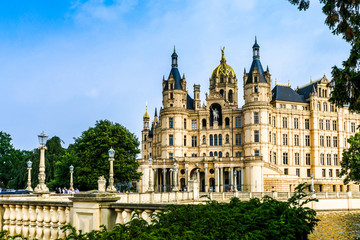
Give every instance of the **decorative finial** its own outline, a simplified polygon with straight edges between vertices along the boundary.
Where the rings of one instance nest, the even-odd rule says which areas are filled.
[[[255,45],[257,42],[257,36],[255,34]]]
[[[275,85],[277,85],[277,78],[275,78]]]
[[[157,108],[155,106],[155,117],[157,117]]]
[[[174,44],[174,53],[176,53],[176,49]]]
[[[222,57],[220,62],[222,63],[226,63],[226,60],[224,54],[225,48],[224,46],[221,50],[222,54]]]

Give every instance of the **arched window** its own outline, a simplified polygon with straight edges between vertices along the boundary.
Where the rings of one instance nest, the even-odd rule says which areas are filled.
[[[218,145],[218,141],[217,134],[215,134],[214,137],[214,145],[217,146]]]
[[[203,144],[206,144],[206,137],[207,136],[203,135]]]
[[[229,143],[229,136],[230,135],[226,134],[226,143]]]
[[[219,134],[219,144],[221,147],[222,143],[222,134]]]
[[[213,135],[211,133],[210,138],[210,146],[213,146]]]
[[[224,79],[222,75],[220,78],[220,83],[223,83],[224,81]]]
[[[226,156],[228,159],[229,156],[229,152],[226,152]]]
[[[217,156],[218,155],[217,152],[214,152],[214,156]]]
[[[225,126],[228,127],[229,127],[230,124],[230,120],[227,116],[225,119]]]
[[[222,157],[222,153],[223,152],[219,151],[219,157]]]
[[[224,97],[224,90],[222,88],[220,91],[221,96]]]
[[[210,152],[210,156],[212,157],[213,156],[213,152]]]
[[[206,119],[202,119],[202,127],[205,128],[206,128]]]
[[[229,90],[228,96],[228,100],[229,102],[233,102],[233,94],[232,90]]]

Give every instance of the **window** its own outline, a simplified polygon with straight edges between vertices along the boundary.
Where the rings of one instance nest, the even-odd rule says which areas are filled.
[[[169,153],[169,159],[173,159],[173,153]]]
[[[320,163],[321,165],[325,165],[324,160],[324,154],[320,154]]]
[[[307,177],[311,177],[311,170],[309,169],[307,169]]]
[[[331,165],[331,154],[327,154],[327,165]]]
[[[321,111],[321,105],[319,101],[318,106],[318,111]]]
[[[207,136],[203,135],[203,144],[206,144],[206,137]]]
[[[202,128],[205,129],[207,124],[206,119],[202,119]]]
[[[236,128],[240,128],[241,126],[241,118],[240,117],[236,117]]]
[[[324,136],[320,136],[320,146],[322,146],[323,148],[324,144]]]
[[[227,116],[225,119],[225,126],[228,127],[229,127],[230,124],[230,120]]]
[[[216,133],[214,136],[214,145],[217,146],[218,144],[218,137]]]
[[[226,156],[228,159],[229,156],[229,152],[226,152]]]
[[[338,147],[338,145],[337,136],[333,136],[333,147]]]
[[[236,157],[241,157],[242,156],[241,152],[236,152]]]
[[[298,168],[296,168],[296,174],[299,178],[300,176],[300,169]]]
[[[226,142],[228,145],[229,141],[229,135],[227,133],[226,138]]]
[[[241,145],[241,134],[236,134],[236,145]]]
[[[173,118],[169,118],[169,128],[173,128]]]
[[[184,125],[183,128],[186,129],[187,127],[187,120],[185,118],[183,124]]]
[[[184,146],[186,146],[186,134],[184,137]]]
[[[214,156],[213,155],[213,152],[210,152],[210,157]]]
[[[329,177],[333,177],[333,170],[331,169],[329,169]]]
[[[192,136],[192,147],[197,147],[197,136]]]
[[[283,117],[282,120],[282,124],[283,128],[287,128],[287,117]]]
[[[330,130],[330,120],[326,120],[326,130]]]
[[[222,143],[222,134],[219,134],[219,144],[221,147]]]
[[[337,129],[337,122],[335,119],[333,122],[332,120],[332,125],[333,131],[336,131]]]
[[[322,169],[322,177],[326,177],[326,170],[324,169]]]
[[[260,131],[256,130],[254,132],[254,142],[259,142],[259,132]]]
[[[327,147],[331,147],[331,137],[330,136],[326,136],[326,145]]]
[[[255,86],[254,88],[254,92],[257,93],[258,91],[258,86]]]
[[[288,164],[288,153],[283,153],[283,164],[286,164],[284,165]]]
[[[294,135],[294,144],[295,146],[299,146],[299,135]]]
[[[339,169],[336,169],[336,177],[340,177],[340,173]]]
[[[298,129],[299,127],[298,122],[299,124],[299,119],[298,118],[294,118],[294,129]]]
[[[222,151],[219,151],[219,156],[221,159],[222,155]]]
[[[254,124],[258,124],[259,122],[259,114],[260,113],[256,112],[254,114]]]
[[[310,146],[310,137],[311,136],[307,135],[305,137],[305,146]]]
[[[310,154],[308,153],[306,153],[306,165],[310,165]]]
[[[210,146],[213,146],[213,135],[211,133],[210,138]]]
[[[169,146],[173,146],[173,135],[169,135]]]
[[[288,140],[287,136],[289,136],[287,134],[283,134],[283,145],[288,145],[287,138]]]
[[[192,120],[192,130],[197,130],[197,120]]]
[[[299,153],[295,153],[294,160],[295,165],[300,165],[299,157]]]
[[[254,155],[256,156],[260,156],[259,150],[254,150]]]
[[[323,103],[323,111],[327,111],[327,104],[325,103]]]
[[[276,119],[273,115],[272,120],[273,118],[273,127],[276,127]]]
[[[288,168],[285,168],[284,171],[284,175],[288,175]]]
[[[271,144],[271,139],[272,137],[271,130],[269,133],[269,141]]]
[[[355,132],[355,123],[351,123],[351,132]]]
[[[337,166],[338,164],[338,155],[336,154],[335,153],[333,157],[334,161],[334,165]]]
[[[305,119],[305,129],[309,129],[309,119]]]
[[[323,130],[323,119],[320,119],[319,122],[319,129],[322,130]]]
[[[277,134],[273,133],[273,144],[276,145],[276,135]]]
[[[273,154],[273,161],[275,165],[277,161],[276,153],[275,151]]]

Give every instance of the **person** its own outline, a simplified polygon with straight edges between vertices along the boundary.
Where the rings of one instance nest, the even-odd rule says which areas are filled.
[[[79,189],[77,187],[75,190],[75,193],[79,193]]]

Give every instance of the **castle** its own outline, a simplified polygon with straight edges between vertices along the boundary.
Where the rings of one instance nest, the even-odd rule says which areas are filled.
[[[209,91],[202,106],[200,96],[200,85],[194,85],[193,97],[188,94],[185,76],[181,77],[178,67],[178,56],[174,49],[169,77],[162,81],[163,102],[158,116],[156,108],[152,124],[147,108],[143,118],[142,143],[142,156],[139,170],[144,174],[138,185],[139,192],[147,192],[190,191],[190,182],[198,180],[201,192],[247,191],[256,192],[274,191],[281,192],[291,192],[299,183],[306,182],[317,192],[359,191],[359,186],[354,184],[345,185],[339,175],[341,168],[340,163],[343,150],[348,147],[347,138],[355,134],[356,126],[360,124],[360,116],[351,112],[346,108],[337,108],[328,101],[332,91],[325,76],[320,79],[293,90],[290,85],[278,84],[271,90],[271,76],[268,66],[265,71],[260,60],[260,47],[256,40],[253,46],[253,58],[249,71],[244,70],[242,79],[245,104],[240,109],[238,103],[238,79],[232,67],[227,64],[223,48],[220,63],[211,73]]]

